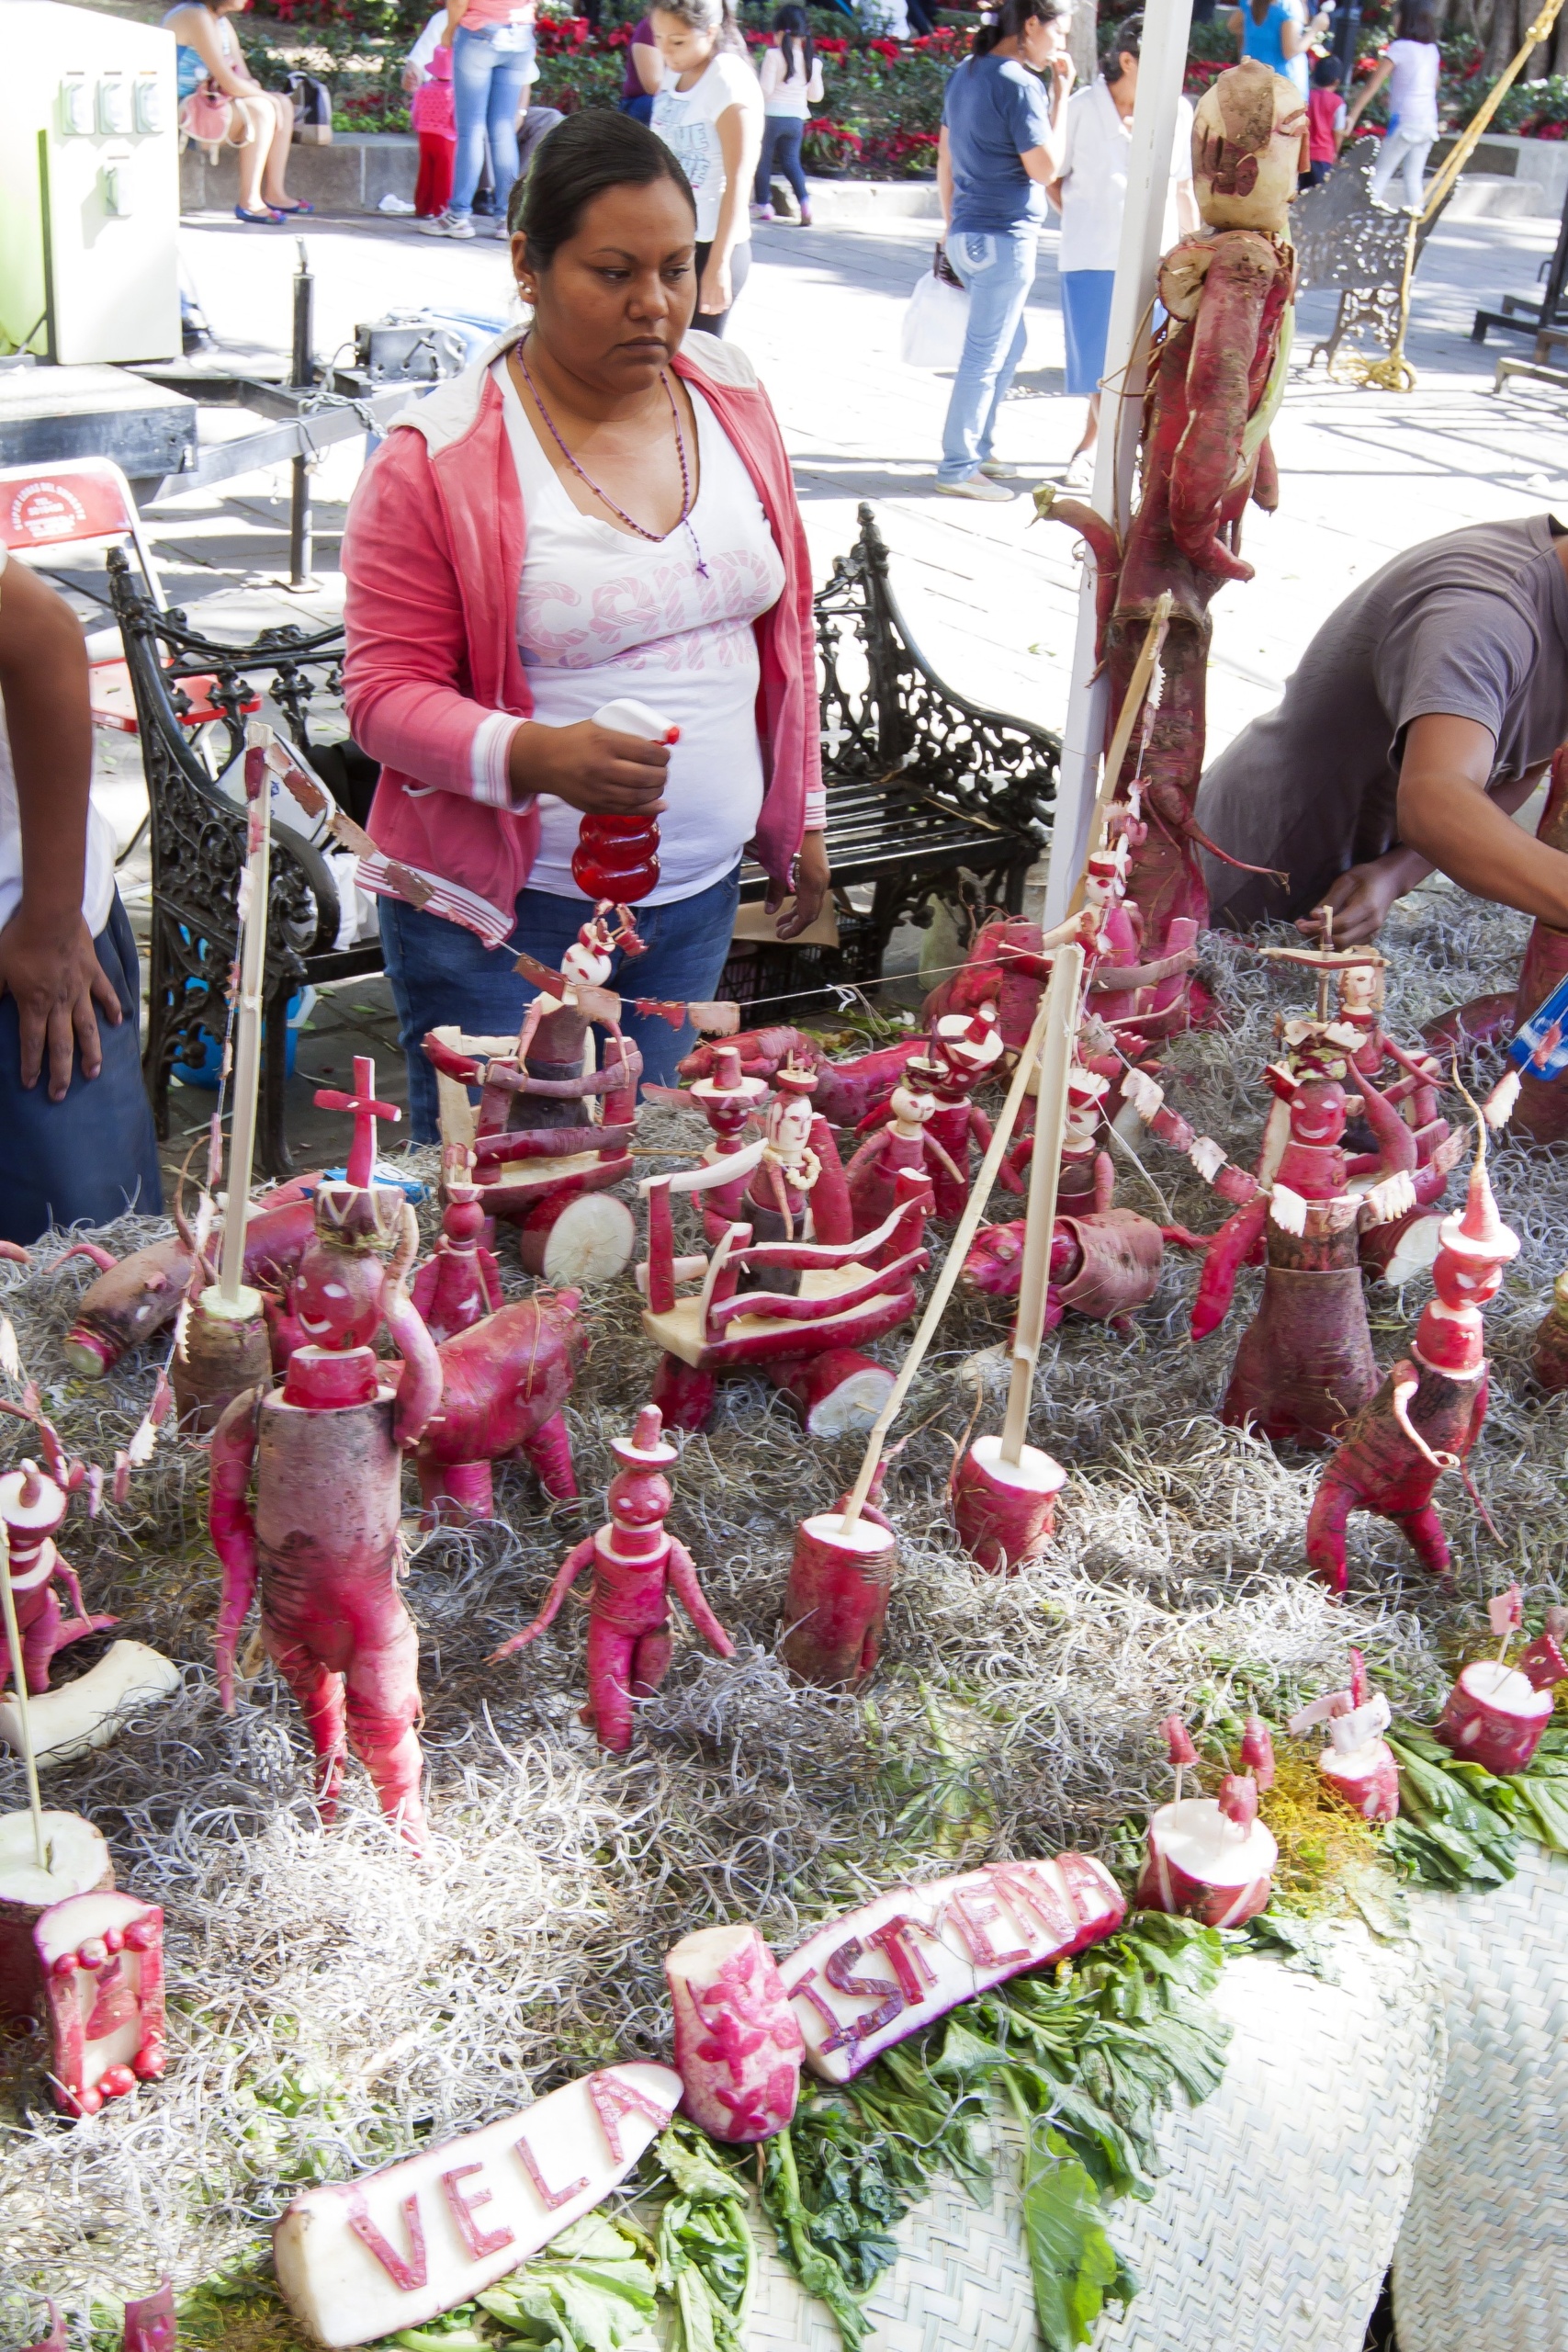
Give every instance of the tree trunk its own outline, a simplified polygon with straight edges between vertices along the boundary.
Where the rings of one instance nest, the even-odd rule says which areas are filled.
[[[1098,0],[1077,0],[1072,13],[1068,40],[1068,47],[1076,73],[1076,87],[1084,87],[1092,83],[1099,74],[1098,41]]]
[[[1494,0],[1491,27],[1483,69],[1484,77],[1491,78],[1500,74],[1511,61],[1517,49],[1520,28],[1519,0]]]
[[[1568,74],[1568,16],[1560,16],[1553,35],[1551,70],[1553,74],[1562,75]]]

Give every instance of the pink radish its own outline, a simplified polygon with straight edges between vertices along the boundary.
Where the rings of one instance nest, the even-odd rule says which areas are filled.
[[[1182,1799],[1156,1810],[1149,1823],[1146,1859],[1134,1899],[1141,1907],[1188,1916],[1210,1927],[1238,1928],[1264,1909],[1271,1894],[1271,1873],[1278,1860],[1278,1842],[1256,1816],[1257,1784],[1232,1775],[1224,1785],[1229,1800],[1202,1797]]]
[[[1288,1728],[1294,1736],[1322,1723],[1328,1727],[1330,1745],[1319,1756],[1319,1770],[1328,1789],[1351,1810],[1369,1821],[1393,1820],[1399,1812],[1398,1771],[1393,1754],[1381,1736],[1393,1719],[1386,1696],[1371,1693],[1361,1653],[1350,1650],[1352,1670],[1349,1689],[1327,1694],[1291,1717]]]
[[[57,2105],[72,2116],[96,2113],[108,2098],[125,2096],[141,2082],[160,2077],[166,2064],[161,1909],[125,1893],[106,1890],[73,1895],[41,1913],[32,1937],[47,1998],[51,2086]]]
[[[525,1270],[556,1286],[604,1283],[620,1274],[630,1261],[636,1239],[635,1221],[627,1205],[608,1192],[587,1192],[574,1194],[560,1192],[529,1210],[520,1219],[519,1252]]]
[[[1480,1764],[1488,1771],[1500,1776],[1520,1771],[1529,1766],[1554,1707],[1550,1688],[1535,1688],[1529,1675],[1493,1658],[1466,1665],[1450,1692],[1436,1736],[1461,1759]]]
[[[852,1349],[838,1348],[777,1368],[778,1384],[800,1409],[806,1432],[814,1438],[833,1439],[866,1430],[878,1417],[893,1386],[894,1373]]]
[[[785,1628],[779,1653],[797,1679],[829,1688],[856,1688],[871,1674],[877,1658],[897,1558],[896,1534],[885,1518],[868,1506],[845,1535],[842,1527],[844,1504],[837,1510],[810,1516],[798,1525],[785,1597]]]
[[[710,2136],[731,2144],[761,2142],[790,2122],[796,2102],[805,2041],[774,1959],[755,1927],[742,1924],[701,1929],[682,1939],[666,1955],[665,1969],[672,2000],[676,2066],[683,2085],[682,2109]]]
[[[41,1816],[49,1868],[38,1868],[32,1815],[28,1811],[0,1815],[0,2019],[27,2019],[39,2004],[42,1980],[33,1938],[35,1927],[50,1907],[69,1897],[114,1886],[112,1861],[102,1833],[78,1815],[46,1809]]]

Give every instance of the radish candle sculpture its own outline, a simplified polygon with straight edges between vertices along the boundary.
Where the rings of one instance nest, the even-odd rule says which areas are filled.
[[[1252,1769],[1246,1774],[1226,1773],[1216,1798],[1183,1796],[1184,1771],[1199,1760],[1196,1747],[1180,1718],[1172,1714],[1161,1727],[1177,1780],[1173,1801],[1152,1815],[1147,1834],[1147,1855],[1135,1895],[1139,1906],[1190,1917],[1212,1928],[1237,1928],[1265,1909],[1271,1894],[1271,1873],[1278,1861],[1278,1842],[1258,1816],[1258,1796],[1271,1785],[1274,1774],[1272,1748],[1266,1727],[1256,1717],[1247,1720],[1241,1757]]]
[[[714,1927],[687,1935],[666,1954],[665,1969],[672,2003],[676,2063],[684,2087],[682,2108],[711,2137],[730,2143],[753,2143],[771,2136],[789,2122],[795,2109],[805,2042],[774,1959],[754,1925]]]
[[[51,1905],[39,1917],[33,1938],[47,1999],[47,2018],[51,2038],[50,2087],[57,2104],[69,2115],[95,2114],[107,2098],[126,2095],[141,2082],[159,2078],[166,2064],[161,1909],[125,1893],[107,1889],[77,1894]]]
[[[322,1817],[331,1819],[341,1774],[345,1727],[389,1815],[400,1815],[403,1836],[417,1848],[423,1843],[417,1634],[399,1594],[401,1448],[416,1443],[441,1395],[440,1358],[400,1284],[417,1248],[417,1224],[401,1191],[371,1185],[375,1123],[387,1110],[374,1100],[374,1063],[356,1057],[354,1096],[325,1090],[317,1102],[353,1110],[356,1127],[345,1181],[322,1182],[316,1198],[317,1231],[295,1287],[295,1312],[308,1340],[293,1351],[281,1391],[247,1391],[228,1408],[211,1438],[210,1532],[224,1572],[216,1647],[221,1704],[232,1710],[236,1639],[260,1581],[262,1643],[303,1710],[320,1763]],[[372,1344],[383,1325],[405,1360],[398,1391],[381,1375]],[[258,1472],[254,1516],[245,1498],[254,1462]]]
[[[1480,1434],[1487,1409],[1488,1378],[1481,1309],[1497,1295],[1506,1265],[1519,1252],[1519,1239],[1500,1220],[1487,1171],[1484,1121],[1478,1119],[1478,1143],[1463,1212],[1443,1219],[1433,1277],[1436,1295],[1422,1313],[1409,1358],[1397,1361],[1371,1402],[1358,1414],[1322,1477],[1308,1521],[1305,1548],[1311,1567],[1338,1594],[1347,1585],[1345,1540],[1348,1517],[1358,1508],[1371,1510],[1398,1524],[1425,1567],[1444,1579],[1450,1572],[1450,1553],[1440,1519],[1431,1498],[1442,1473],[1462,1468]]]
[[[593,1570],[587,1658],[591,1699],[581,1713],[608,1749],[622,1753],[631,1746],[633,1700],[651,1695],[667,1673],[672,1650],[667,1594],[671,1587],[697,1630],[721,1657],[731,1657],[734,1646],[705,1600],[690,1554],[662,1525],[673,1499],[661,1470],[677,1458],[675,1449],[662,1439],[660,1409],[650,1404],[639,1411],[632,1438],[612,1441],[612,1451],[623,1467],[608,1487],[609,1521],[569,1554],[536,1619],[492,1655],[491,1664],[531,1643],[550,1625],[575,1580],[591,1565]]]
[[[1361,1653],[1352,1647],[1350,1687],[1320,1699],[1290,1718],[1288,1728],[1294,1736],[1317,1724],[1326,1724],[1330,1744],[1320,1755],[1318,1768],[1326,1786],[1348,1808],[1371,1822],[1394,1820],[1399,1811],[1398,1770],[1393,1753],[1381,1736],[1393,1720],[1386,1696],[1371,1692]]]
[[[1526,1770],[1553,1711],[1552,1688],[1568,1677],[1562,1642],[1568,1632],[1568,1610],[1548,1610],[1545,1632],[1523,1650],[1515,1668],[1506,1663],[1508,1644],[1522,1620],[1522,1594],[1517,1585],[1493,1598],[1487,1609],[1493,1631],[1501,1638],[1496,1658],[1472,1662],[1462,1669],[1448,1697],[1436,1736],[1463,1760],[1473,1761],[1497,1776]]]

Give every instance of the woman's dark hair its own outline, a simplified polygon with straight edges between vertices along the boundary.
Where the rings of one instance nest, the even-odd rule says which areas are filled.
[[[974,37],[973,55],[987,56],[1001,40],[1017,38],[1030,23],[1050,24],[1058,21],[1065,13],[1059,0],[1004,0],[997,15],[983,21]]]
[[[773,20],[772,31],[781,36],[780,46],[786,81],[795,77],[794,42],[798,40],[802,44],[803,70],[807,78],[811,74],[815,59],[815,46],[806,8],[794,4],[778,7]]]
[[[1395,38],[1425,44],[1435,44],[1438,38],[1433,8],[1427,0],[1404,0],[1397,16]]]
[[[1141,46],[1144,29],[1144,15],[1141,11],[1128,17],[1117,27],[1101,67],[1101,74],[1108,85],[1114,86],[1122,77],[1122,70],[1120,61],[1123,53],[1141,59]]]
[[[695,215],[695,204],[687,176],[673,153],[649,128],[632,118],[602,107],[579,108],[548,131],[536,151],[527,175],[513,186],[508,206],[508,230],[527,236],[529,263],[537,268],[548,267],[559,247],[577,232],[584,209],[598,196],[617,187],[648,187],[664,179],[675,185]]]
[[[1315,88],[1333,89],[1340,84],[1342,77],[1342,69],[1338,60],[1331,54],[1325,54],[1317,60],[1313,69],[1312,80]]]
[[[716,34],[716,49],[747,55],[745,40],[738,25],[735,0],[651,0],[649,15],[667,14],[699,34]]]

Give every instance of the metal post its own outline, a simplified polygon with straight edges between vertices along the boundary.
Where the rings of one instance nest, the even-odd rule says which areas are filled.
[[[309,460],[301,453],[292,459],[289,535],[289,588],[301,590],[312,584],[313,541]],[[299,266],[293,281],[293,338],[291,387],[299,393],[313,389],[315,377],[313,347],[313,277],[310,268],[306,239],[298,239]]]
[[[1103,517],[1125,521],[1130,510],[1145,382],[1145,366],[1133,363],[1140,330],[1151,310],[1161,253],[1179,98],[1184,83],[1192,0],[1166,0],[1146,15],[1128,162],[1126,198],[1109,328],[1100,426],[1090,503]],[[1092,577],[1086,576],[1080,595],[1043,913],[1046,926],[1064,919],[1083,861],[1106,725],[1106,680],[1093,677],[1097,663],[1095,597]]]

